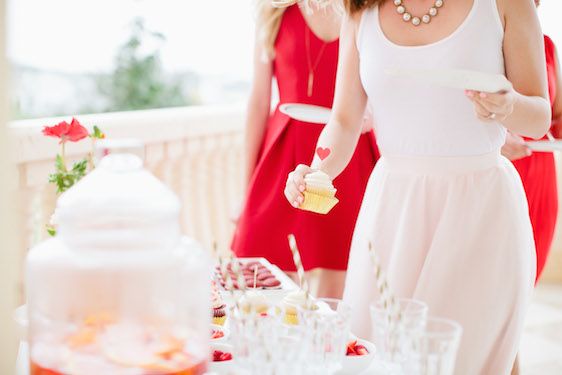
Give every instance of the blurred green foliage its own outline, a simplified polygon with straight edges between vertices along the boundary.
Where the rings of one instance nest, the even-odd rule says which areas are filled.
[[[181,82],[173,82],[173,78],[164,74],[162,67],[159,49],[165,38],[162,34],[148,30],[140,17],[133,21],[131,35],[127,42],[121,46],[117,54],[115,68],[111,75],[99,78],[99,90],[109,102],[107,111],[120,111],[167,107],[181,106],[190,104],[183,94]],[[149,52],[146,51],[146,44],[156,44],[157,48]]]

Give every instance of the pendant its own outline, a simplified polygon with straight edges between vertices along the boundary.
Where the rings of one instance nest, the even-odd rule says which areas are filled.
[[[311,70],[309,73],[308,79],[307,96],[310,97],[312,96],[314,83],[314,74]]]

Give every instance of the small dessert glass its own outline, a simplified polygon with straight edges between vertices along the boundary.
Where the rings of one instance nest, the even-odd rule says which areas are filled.
[[[324,298],[326,299],[316,299],[315,303],[318,308],[314,309],[298,308],[299,324],[303,326],[306,332],[305,339],[308,343],[305,346],[309,347],[307,366],[307,374],[332,374],[342,368],[342,363],[345,356],[347,341],[350,335],[351,307],[341,300]]]
[[[427,321],[428,311],[428,305],[421,301],[412,299],[398,299],[395,308],[387,306],[380,300],[371,304],[370,308],[372,324],[372,332],[373,342],[377,348],[381,365],[385,366],[385,371],[390,374],[397,373],[401,373],[405,369],[408,358],[408,350],[411,346],[411,341],[414,333],[419,332],[424,328]]]
[[[270,308],[267,313],[256,313],[241,311],[235,308],[230,315],[231,335],[239,365],[242,369],[254,374],[272,375],[277,374],[289,374],[296,375],[305,374],[305,363],[309,351],[306,345],[307,340],[304,339],[307,333],[304,326],[300,325],[290,326],[284,323],[284,318],[280,309]]]
[[[433,317],[429,317],[426,323],[422,330],[411,332],[411,345],[408,350],[407,373],[412,374],[443,375],[454,375],[455,363],[462,333],[462,327],[456,322],[451,320]]]

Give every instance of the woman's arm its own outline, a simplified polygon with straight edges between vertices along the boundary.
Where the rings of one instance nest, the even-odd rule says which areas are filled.
[[[513,83],[513,90],[503,93],[482,93],[468,92],[467,95],[473,100],[479,118],[483,120],[500,121],[506,128],[514,133],[534,138],[542,138],[549,128],[551,123],[551,115],[545,66],[545,60],[543,36],[534,4],[528,0],[500,0],[498,3],[504,15],[505,25],[505,30],[503,51],[505,63],[506,76]]]
[[[367,97],[360,80],[359,69],[359,57],[356,45],[356,26],[359,15],[352,17],[346,16],[342,25],[340,39],[340,49],[334,101],[332,113],[329,123],[325,126],[319,138],[317,147],[329,148],[332,152],[322,162],[316,154],[312,164],[312,168],[321,170],[329,175],[333,179],[343,171],[351,159],[361,133],[363,117],[367,101]],[[312,170],[309,166],[301,165],[294,171],[289,174],[285,191],[286,198],[297,208],[304,199],[302,193],[305,189],[304,176]]]
[[[367,97],[360,80],[359,67],[359,56],[356,45],[356,20],[345,16],[342,26],[340,40],[340,49],[335,92],[332,115],[329,122],[320,135],[317,147],[329,148],[331,152],[330,156],[323,161],[316,155],[312,164],[312,168],[322,170],[333,179],[343,171],[353,156],[362,129]]]
[[[554,103],[552,109],[552,130],[557,138],[562,138],[562,79],[559,61],[557,53],[555,53],[556,82],[556,95],[554,99]]]
[[[246,154],[244,183],[247,185],[252,177],[256,164],[259,151],[262,144],[268,118],[269,118],[271,106],[271,97],[273,70],[273,64],[271,60],[264,61],[264,49],[256,34],[256,43],[254,55],[254,65],[253,82],[247,108],[247,114],[245,132],[245,144]]]

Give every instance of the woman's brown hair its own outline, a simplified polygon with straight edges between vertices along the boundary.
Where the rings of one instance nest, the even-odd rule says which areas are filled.
[[[380,4],[384,2],[386,0],[344,0],[343,2],[346,10],[349,14],[353,14],[364,9],[373,7]]]

